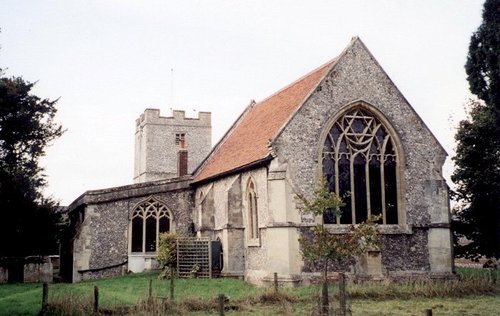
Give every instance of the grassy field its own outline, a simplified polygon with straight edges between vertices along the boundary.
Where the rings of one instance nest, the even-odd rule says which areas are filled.
[[[230,279],[181,279],[175,281],[175,305],[169,305],[168,300],[162,299],[169,296],[169,281],[157,280],[157,273],[127,275],[122,277],[82,282],[75,284],[50,284],[49,289],[49,303],[63,310],[73,308],[75,316],[89,314],[91,310],[94,286],[99,287],[100,305],[104,313],[113,311],[123,314],[130,311],[134,315],[156,315],[158,310],[168,308],[173,314],[186,314],[203,315],[209,313],[216,314],[217,303],[216,298],[219,293],[230,297],[225,304],[231,308],[226,314],[245,315],[309,315],[317,308],[318,286],[310,286],[293,289],[280,289],[280,295],[276,295],[268,289],[258,288],[238,280]],[[422,315],[422,310],[432,308],[435,315],[499,315],[500,307],[500,285],[492,283],[486,270],[460,269],[461,281],[428,283],[427,282],[348,284],[349,304],[353,315]],[[37,315],[41,309],[42,284],[1,284],[0,289],[0,315]],[[149,280],[152,280],[153,295],[156,299],[147,303]],[[331,285],[332,300],[337,290],[336,286]],[[145,312],[152,306],[156,307],[153,311]]]

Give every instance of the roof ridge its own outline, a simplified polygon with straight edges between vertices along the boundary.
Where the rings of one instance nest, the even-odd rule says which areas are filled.
[[[263,103],[286,90],[296,85],[318,71],[331,64],[335,64],[339,56],[338,56],[334,58],[321,65],[310,71],[306,74],[302,76],[294,81],[292,83],[288,84],[272,94],[265,98],[257,102],[256,101],[256,105]]]
[[[359,38],[353,38],[347,47],[336,57],[317,67],[260,101],[250,105],[232,126],[194,173],[195,177],[193,183],[200,183],[208,179],[214,179],[219,176],[226,176],[244,166],[254,166],[254,162],[265,161],[272,151],[272,143],[307,100],[318,86],[332,70],[346,51]]]
[[[276,133],[271,140],[270,146],[272,147],[275,139],[280,136],[282,132],[288,125],[302,107],[307,100],[311,95],[318,87],[324,79],[335,67],[339,61],[346,53],[351,46],[357,41],[364,45],[359,36],[352,36],[351,40],[347,46],[343,49],[341,53],[334,58],[329,61],[318,67],[295,82],[288,86],[292,86],[302,80],[306,77],[310,76],[316,72],[321,70],[326,67],[328,68],[321,77],[312,88],[309,92],[304,98],[298,105],[288,119],[283,125]]]
[[[214,155],[216,154],[236,128],[241,122],[245,116],[249,113],[250,109],[255,106],[256,102],[252,98],[250,102],[246,107],[240,115],[236,119],[233,123],[214,146],[204,159],[192,173],[192,175],[196,177],[198,172],[203,169],[204,166],[211,160],[212,160]]]

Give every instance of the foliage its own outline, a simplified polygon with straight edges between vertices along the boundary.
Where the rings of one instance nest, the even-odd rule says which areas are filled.
[[[455,207],[452,221],[455,243],[455,252],[457,256],[475,259],[482,255],[490,257],[500,257],[499,245],[500,239],[499,233],[500,215],[500,153],[500,138],[495,136],[500,127],[495,124],[495,119],[491,108],[477,101],[470,101],[469,119],[462,121],[455,136],[457,143],[456,154],[453,160],[457,166],[451,178],[456,185],[455,199],[460,203]]]
[[[165,233],[161,233],[159,237],[159,243],[157,251],[157,261],[164,267],[174,267],[177,263],[177,234],[173,232],[167,232]]]
[[[454,209],[453,226],[457,256],[474,259],[483,256],[500,258],[500,100],[500,0],[487,0],[484,5],[483,14],[483,21],[476,32],[471,37],[467,62],[465,66],[471,91],[482,101],[469,101],[469,118],[460,122],[455,138],[457,143],[456,154],[453,158],[456,168],[452,176],[452,181],[457,185],[455,199],[460,204]]]
[[[174,280],[176,276],[177,254],[177,249],[178,237],[176,233],[172,232],[168,232],[160,234],[159,239],[159,245],[157,251],[157,261],[163,266],[162,273],[157,277],[160,279],[170,279],[170,301],[173,302],[175,289]]]
[[[349,259],[355,256],[360,255],[370,248],[378,247],[379,235],[375,222],[380,218],[375,216],[370,216],[366,222],[356,225],[350,225],[348,231],[340,234],[330,230],[324,225],[324,216],[327,212],[340,218],[341,214],[340,207],[344,206],[341,198],[334,192],[330,192],[327,187],[326,180],[322,177],[314,189],[314,195],[312,200],[309,200],[301,194],[296,197],[302,204],[302,213],[311,214],[317,217],[321,217],[321,222],[313,227],[311,235],[303,234],[299,239],[302,257],[307,261],[317,264],[323,264],[323,282],[320,309],[321,315],[326,315],[330,313],[330,307],[328,291],[328,266],[330,261],[339,261]],[[339,315],[346,315],[345,285],[341,289]],[[343,274],[339,280],[343,280]]]
[[[55,107],[56,101],[39,98],[31,93],[34,83],[27,82],[19,77],[8,78],[3,76],[0,69],[0,214],[3,218],[0,222],[0,256],[19,256],[35,254],[45,254],[53,252],[55,233],[58,229],[56,225],[58,215],[54,213],[55,203],[49,199],[44,199],[41,190],[46,183],[43,169],[39,164],[39,160],[45,153],[46,146],[63,133],[62,127],[55,122],[54,118],[57,111]]]
[[[483,22],[471,37],[467,61],[465,67],[468,81],[470,86],[470,91],[487,104],[496,108],[498,112],[500,109],[500,0],[486,0],[484,4],[482,15]]]
[[[316,262],[322,262],[326,267],[329,262],[349,259],[354,256],[361,255],[370,248],[374,247],[378,247],[379,237],[376,222],[379,218],[372,215],[367,221],[357,225],[350,225],[348,232],[340,234],[332,231],[321,222],[312,228],[312,235],[305,234],[299,238],[302,256],[307,261]],[[340,208],[343,204],[342,200],[336,193],[328,191],[325,180],[321,179],[314,190],[314,196],[311,201],[301,195],[296,196],[302,204],[302,213],[311,214],[322,217],[327,212],[331,212],[337,216],[341,216]]]
[[[195,263],[192,267],[190,272],[189,275],[190,278],[197,278],[198,276],[198,274],[201,270],[201,268],[199,264],[197,263]]]
[[[354,256],[360,255],[366,252],[370,248],[378,246],[379,238],[376,223],[379,218],[373,216],[366,221],[355,226],[351,224],[349,233],[340,234],[333,232],[323,225],[318,224],[313,229],[312,239],[307,236],[300,237],[299,241],[301,246],[301,251],[304,259],[314,262],[326,261],[337,261],[346,260]]]

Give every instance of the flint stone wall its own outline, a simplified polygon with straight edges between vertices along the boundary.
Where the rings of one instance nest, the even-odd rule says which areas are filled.
[[[155,198],[164,203],[171,211],[176,232],[187,235],[192,234],[191,213],[193,197],[193,193],[189,185],[190,176],[171,180],[158,181],[114,188],[106,190],[99,190],[87,192],[71,205],[70,209],[84,207],[85,215],[82,223],[77,229],[74,241],[73,277],[75,281],[86,279],[92,279],[120,274],[127,271],[126,265],[119,265],[127,261],[128,255],[129,236],[128,235],[130,219],[135,206],[151,197]]]
[[[431,223],[431,214],[441,214],[434,217],[446,223],[448,214],[447,201],[442,194],[433,195],[434,190],[428,186],[439,184],[441,189],[448,191],[441,174],[441,168],[446,156],[445,151],[423,122],[361,42],[357,41],[346,50],[332,70],[320,84],[312,95],[299,110],[273,143],[273,148],[280,162],[288,164],[287,172],[295,191],[311,197],[313,188],[321,173],[321,163],[319,159],[319,151],[323,144],[318,143],[322,133],[327,127],[331,119],[346,106],[361,100],[377,108],[385,117],[396,131],[402,146],[404,169],[401,182],[406,218],[406,229],[383,237],[382,260],[383,264],[388,271],[405,270],[429,270],[429,255],[427,247],[427,229]],[[311,268],[306,266],[305,271]]]
[[[166,117],[160,116],[160,109],[147,109],[136,121],[135,148],[134,183],[159,180],[176,177],[178,176],[178,161],[177,156],[180,146],[179,144],[175,144],[175,134],[185,134],[185,148],[188,153],[188,173],[192,173],[197,166],[201,163],[211,150],[211,113],[207,112],[198,112],[198,118],[193,118],[185,117],[185,111],[174,110],[172,117]]]

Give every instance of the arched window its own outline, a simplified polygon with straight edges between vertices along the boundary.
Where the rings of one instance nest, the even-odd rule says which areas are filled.
[[[248,222],[249,238],[252,239],[258,239],[259,237],[258,219],[257,198],[254,182],[251,179],[248,184],[247,191],[248,218]]]
[[[345,204],[341,211],[340,219],[331,213],[324,214],[324,222],[330,224],[346,224],[359,223],[365,221],[369,215],[381,215],[380,223],[387,224],[398,224],[398,184],[397,177],[398,157],[394,141],[388,130],[374,114],[359,106],[348,111],[336,120],[327,135],[325,141],[322,153],[323,175],[326,179],[330,191],[336,192],[343,200]]]
[[[164,232],[168,232],[172,230],[172,218],[171,214],[165,205],[153,198],[151,198],[137,205],[132,214],[131,225],[131,252],[138,252],[142,253],[149,252],[155,252],[158,244],[159,234]]]

